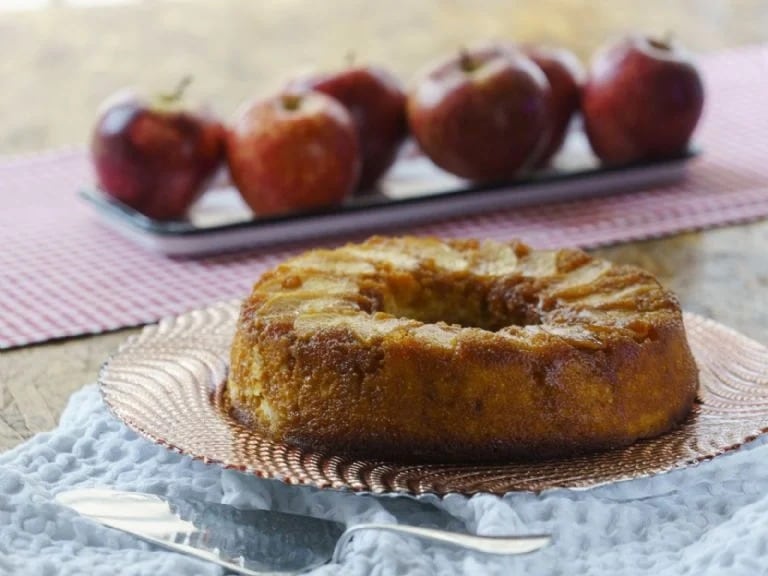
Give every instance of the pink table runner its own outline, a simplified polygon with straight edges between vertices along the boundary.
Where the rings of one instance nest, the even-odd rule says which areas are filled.
[[[92,179],[86,154],[79,150],[10,158],[0,164],[0,349],[57,338],[94,333],[142,324],[218,300],[244,296],[261,271],[305,246],[197,259],[170,259],[144,251],[102,225],[90,207],[76,197],[76,191]],[[519,237],[539,248],[578,245],[585,247],[652,237],[768,217],[768,45],[712,54],[701,61],[707,88],[707,108],[697,138],[705,153],[694,163],[684,184],[605,198],[505,211],[493,214],[439,222],[410,229],[408,233],[499,238]]]

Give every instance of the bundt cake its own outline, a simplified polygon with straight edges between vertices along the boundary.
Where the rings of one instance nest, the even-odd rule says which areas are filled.
[[[224,393],[238,418],[271,438],[305,448],[391,460],[429,462],[497,462],[512,459],[541,459],[621,446],[668,431],[688,415],[696,396],[698,373],[686,339],[679,304],[651,274],[636,267],[615,265],[577,250],[533,250],[523,243],[410,237],[374,237],[360,244],[350,244],[334,250],[313,250],[288,260],[262,276],[243,303],[232,347],[230,372]]]

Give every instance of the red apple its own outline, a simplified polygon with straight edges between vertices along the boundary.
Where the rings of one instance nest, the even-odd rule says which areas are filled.
[[[186,110],[178,103],[181,87],[176,93],[149,102],[128,91],[115,96],[105,104],[94,129],[91,142],[91,157],[99,185],[104,192],[148,217],[161,220],[176,219],[184,216],[188,208],[201,193],[223,159],[224,149],[224,130],[220,123],[205,113]]]
[[[562,147],[569,125],[574,114],[579,109],[581,92],[585,76],[584,68],[578,58],[571,52],[562,48],[539,45],[527,45],[520,47],[522,51],[542,69],[550,85],[551,97],[552,131],[536,163],[539,167],[546,165],[555,153]]]
[[[639,35],[631,35],[602,49],[594,56],[589,76],[583,92],[582,107],[586,132],[593,150],[600,159],[609,164],[621,164],[635,161],[675,156],[685,150],[702,112],[704,92],[699,72],[688,54],[675,43],[655,40]]]
[[[228,134],[227,143],[227,159],[232,178],[246,203],[259,215],[270,215],[322,207],[338,204],[353,191],[358,182],[361,164],[358,138],[352,117],[342,105],[332,98],[316,91],[283,92],[276,96],[249,104],[243,110]]]
[[[542,70],[519,51],[497,45],[487,45],[462,52],[437,64],[422,77],[408,96],[407,111],[412,133],[425,154],[436,164],[445,170],[461,177],[476,181],[498,181],[510,178],[529,165],[544,144],[551,128],[549,109],[549,86]]]
[[[357,192],[367,192],[391,166],[394,162],[399,148],[407,133],[407,126],[405,112],[405,96],[399,82],[392,74],[381,68],[373,66],[357,66],[335,73],[321,74],[299,79],[289,84],[289,88],[305,88],[317,90],[335,98],[345,106],[354,120],[358,133],[362,157],[362,170]]]

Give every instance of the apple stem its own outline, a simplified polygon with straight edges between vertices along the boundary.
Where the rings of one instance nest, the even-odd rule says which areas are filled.
[[[298,109],[300,105],[301,101],[301,95],[292,93],[282,95],[282,104],[285,109],[290,111],[294,111]]]
[[[174,103],[181,100],[188,86],[192,83],[193,77],[190,75],[186,75],[181,78],[174,89],[172,93],[164,93],[160,94],[160,99],[166,103]]]
[[[477,64],[472,57],[469,52],[466,46],[461,46],[459,49],[460,67],[466,72],[472,72],[477,68]]]
[[[661,37],[660,39],[654,38],[650,38],[649,42],[654,48],[667,51],[670,50],[672,45],[674,41],[674,34],[671,30],[667,30]]]
[[[356,60],[356,55],[354,51],[352,50],[348,50],[345,56],[346,67],[350,68],[354,67]]]

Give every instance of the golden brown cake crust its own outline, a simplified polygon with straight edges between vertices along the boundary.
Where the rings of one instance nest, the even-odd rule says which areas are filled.
[[[598,260],[579,250],[536,251],[521,243],[408,237],[374,237],[361,244],[351,244],[335,250],[313,250],[289,260],[263,275],[243,304],[233,345],[226,393],[235,409],[271,438],[306,447],[392,460],[459,462],[537,459],[625,445],[669,430],[687,416],[695,398],[698,378],[675,297],[644,270]]]

